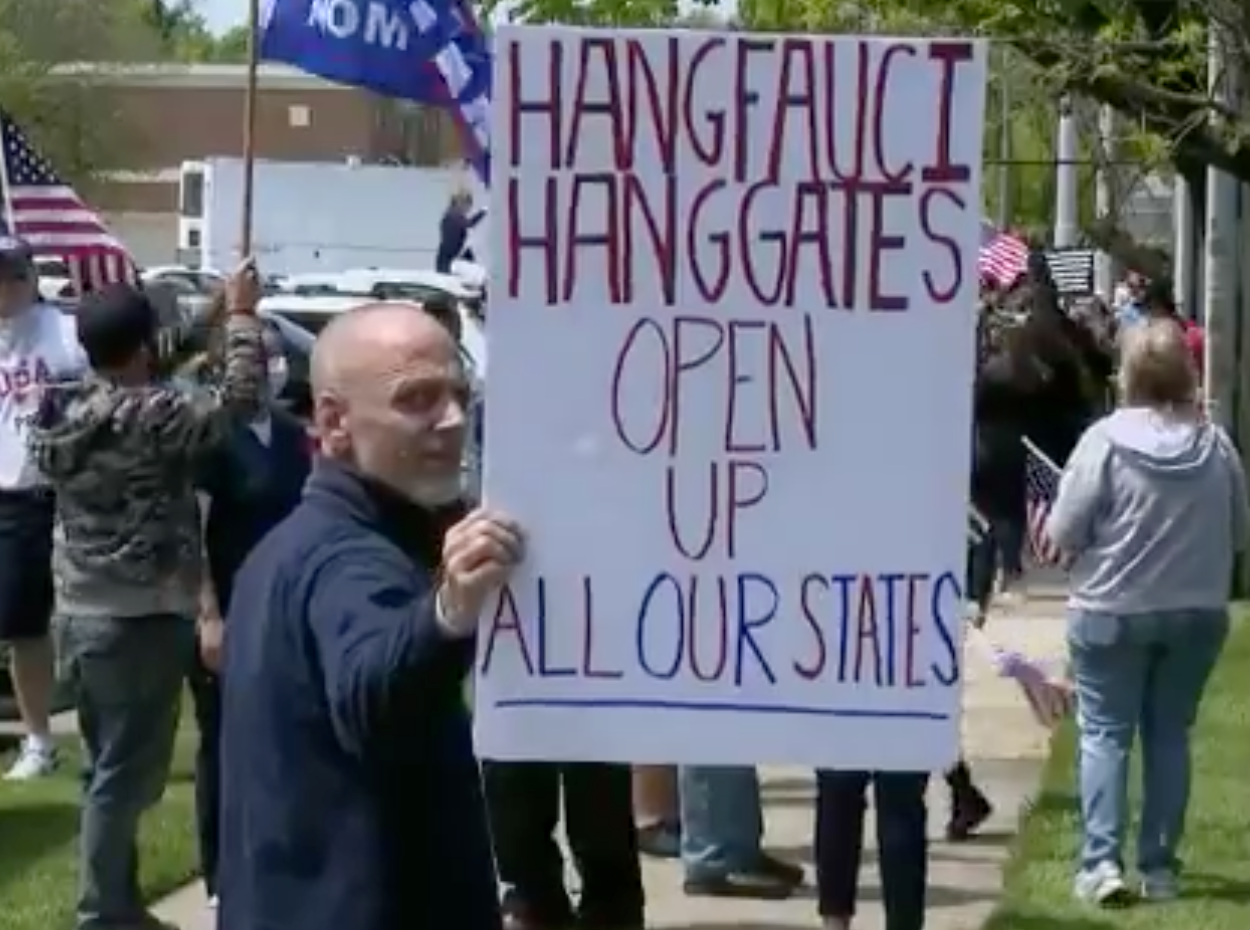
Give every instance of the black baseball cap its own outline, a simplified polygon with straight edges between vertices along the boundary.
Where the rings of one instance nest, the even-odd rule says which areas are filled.
[[[22,240],[9,236],[0,234],[0,280],[15,281],[21,281],[28,280],[35,272],[33,249]]]
[[[159,317],[156,309],[147,295],[132,285],[125,283],[116,283],[84,296],[77,310],[77,327],[78,337],[93,368],[108,368],[126,364],[142,347],[151,345],[155,339],[159,324]]]

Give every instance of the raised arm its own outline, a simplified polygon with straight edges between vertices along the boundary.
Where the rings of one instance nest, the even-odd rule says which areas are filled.
[[[226,289],[227,304],[224,322],[224,357],[220,384],[200,390],[170,392],[166,402],[170,407],[163,431],[164,439],[189,455],[198,457],[218,441],[232,418],[250,420],[256,416],[265,400],[266,364],[262,325],[254,314],[260,295],[259,276],[250,260],[231,276]]]
[[[405,561],[382,548],[361,543],[335,554],[317,573],[309,602],[309,620],[324,673],[326,694],[337,739],[345,751],[359,756],[385,728],[385,723],[418,707],[432,690],[462,679],[472,663],[473,640],[441,622],[434,589],[422,584]]]

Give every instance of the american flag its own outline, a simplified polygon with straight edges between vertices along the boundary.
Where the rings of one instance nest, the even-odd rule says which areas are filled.
[[[1053,728],[1073,713],[1075,706],[1074,688],[1066,676],[1052,674],[1042,662],[1016,651],[1004,648],[990,641],[983,631],[972,626],[967,634],[993,665],[1000,677],[1011,679],[1018,684],[1038,723],[1046,728]]]
[[[1062,470],[1027,437],[1022,440],[1026,450],[1025,473],[1027,536],[1034,558],[1039,565],[1055,565],[1060,563],[1062,554],[1048,537],[1045,529],[1057,492]]]
[[[61,179],[49,163],[35,148],[10,116],[0,111],[0,147],[4,151],[0,163],[0,180],[3,184],[3,204],[11,234],[27,242],[38,256],[56,257],[65,260],[78,293],[121,281],[133,281],[135,274],[134,262],[124,246],[109,232],[100,216],[87,205],[72,188]]]
[[[1026,270],[1029,251],[1028,244],[1023,240],[1007,232],[998,230],[992,223],[983,220],[981,224],[981,244],[978,257],[979,274],[982,279],[1000,288],[1009,288]]]

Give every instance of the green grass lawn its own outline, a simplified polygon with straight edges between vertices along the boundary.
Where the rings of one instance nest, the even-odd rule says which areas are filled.
[[[1102,911],[1073,900],[1071,889],[1080,833],[1075,786],[1075,734],[1069,727],[1057,735],[1038,803],[1027,818],[1006,876],[1004,896],[986,930],[1250,930],[1250,686],[1250,612],[1242,610],[1205,700],[1194,740],[1194,781],[1187,835],[1181,854],[1186,863],[1181,900],[1164,904],[1140,904],[1120,912]],[[1128,864],[1132,863],[1133,847],[1126,848]]]
[[[76,739],[62,741],[62,764],[54,778],[22,784],[0,782],[0,930],[69,930],[74,924],[80,757]],[[180,732],[172,778],[163,802],[146,816],[139,848],[144,891],[152,901],[190,881],[199,864],[194,825],[193,779],[194,726],[188,721]],[[6,755],[0,762],[5,768],[11,760]]]

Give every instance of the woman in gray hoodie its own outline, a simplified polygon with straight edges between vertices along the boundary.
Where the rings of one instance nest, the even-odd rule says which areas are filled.
[[[1046,529],[1052,540],[1070,559],[1069,646],[1079,702],[1081,804],[1084,832],[1081,867],[1074,886],[1078,896],[1103,906],[1124,905],[1136,895],[1125,880],[1122,849],[1127,822],[1127,783],[1130,753],[1137,731],[1142,735],[1143,799],[1136,860],[1142,897],[1163,900],[1177,895],[1177,853],[1190,795],[1190,734],[1204,690],[1228,633],[1228,604],[1235,554],[1245,546],[1249,521],[1245,477],[1237,450],[1223,429],[1206,418],[1198,402],[1198,375],[1180,329],[1169,321],[1153,321],[1125,331],[1120,378],[1121,407],[1086,430],[1065,469]]]

